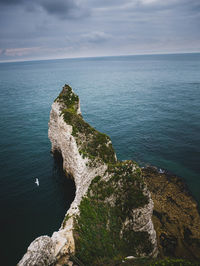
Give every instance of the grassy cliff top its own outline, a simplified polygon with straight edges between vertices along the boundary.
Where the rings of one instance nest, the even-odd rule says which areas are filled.
[[[140,169],[138,166],[131,161],[125,161],[110,165],[104,176],[96,176],[93,180],[89,188],[87,195],[83,198],[79,207],[80,211],[80,215],[76,217],[75,233],[76,255],[80,261],[86,265],[122,265],[118,264],[124,257],[132,255],[137,256],[137,252],[144,254],[151,252],[153,248],[147,232],[137,232],[133,230],[133,225],[134,221],[133,214],[133,210],[140,207],[144,207],[148,202],[149,198],[143,193],[144,185]]]
[[[75,94],[72,89],[69,85],[65,84],[60,94],[59,95],[56,99],[58,102],[62,103],[63,109],[71,109],[75,112],[77,112],[79,104],[79,99],[78,95]]]
[[[77,112],[79,107],[79,97],[74,93],[72,89],[69,85],[65,85],[56,100],[62,105],[62,112],[64,120],[67,124],[71,125],[73,129],[72,134],[75,138],[79,149],[80,154],[85,158],[85,157],[89,158],[90,164],[91,166],[95,166],[97,161],[102,161],[105,163],[116,163],[116,156],[109,136],[98,131],[92,127],[86,122],[84,120],[81,114]]]

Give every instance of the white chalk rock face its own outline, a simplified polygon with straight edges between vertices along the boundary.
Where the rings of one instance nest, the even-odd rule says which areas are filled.
[[[54,254],[55,246],[53,241],[50,237],[46,236],[43,236],[36,238],[30,245],[27,250],[27,252],[23,257],[19,263],[16,265],[21,266],[25,265],[28,266],[42,266],[51,265],[55,263],[55,258]]]
[[[77,137],[80,137],[80,143],[85,142],[87,144],[88,136],[84,136],[83,132],[77,135],[73,132],[73,124],[68,123],[64,117],[66,108],[69,108],[72,115],[75,114],[81,116],[80,106],[78,96],[76,96],[68,85],[65,85],[62,92],[52,105],[50,115],[48,136],[52,144],[52,152],[58,152],[62,155],[63,161],[63,168],[65,172],[69,174],[74,180],[76,188],[76,193],[75,198],[70,207],[67,213],[59,231],[53,233],[52,237],[43,236],[38,238],[32,242],[27,251],[27,252],[19,263],[18,266],[37,265],[70,265],[69,258],[69,254],[75,252],[75,243],[73,234],[74,224],[73,216],[79,213],[79,205],[83,197],[87,192],[92,180],[97,176],[104,176],[108,166],[105,160],[99,158],[95,159],[95,163],[91,163],[91,158],[87,156],[83,156],[82,147],[78,144]],[[156,235],[152,221],[153,203],[151,199],[150,194],[147,190],[144,193],[148,194],[149,199],[149,203],[142,208],[140,208],[133,210],[134,223],[133,230],[138,231],[144,231],[148,232],[154,248],[152,254],[148,255],[157,255],[157,249]],[[111,156],[114,163],[118,160],[114,152]],[[105,146],[112,145],[109,138]],[[61,94],[63,98],[59,98]],[[61,100],[65,98],[65,102]]]
[[[152,220],[152,216],[153,212],[154,204],[151,198],[150,192],[147,189],[147,187],[144,188],[144,193],[148,198],[148,204],[147,204],[143,207],[135,209],[132,212],[132,218],[133,230],[137,232],[138,231],[148,232],[150,240],[153,246],[153,249],[151,253],[149,254],[144,254],[144,256],[147,255],[149,255],[153,257],[156,257],[158,253],[157,242],[156,233]]]
[[[53,234],[52,238],[56,243],[55,255],[58,259],[65,254],[74,252],[75,248],[73,233],[73,215],[77,214],[79,211],[78,207],[82,198],[86,193],[91,182],[95,176],[103,174],[107,168],[106,164],[100,163],[95,167],[88,167],[88,158],[83,158],[80,153],[75,139],[72,133],[72,126],[67,124],[64,120],[61,113],[63,106],[57,101],[53,103],[50,115],[49,128],[48,135],[50,140],[52,144],[52,153],[57,151],[61,153],[63,160],[63,168],[65,172],[71,175],[75,182],[76,189],[76,193],[75,198],[66,214],[70,217],[65,223],[63,223],[59,231]],[[65,241],[55,241],[55,236],[56,234],[56,239],[64,237]],[[80,115],[80,106],[78,112]]]
[[[56,101],[53,103],[50,115],[49,129],[48,134],[50,140],[52,144],[52,152],[57,151],[61,153],[63,160],[63,168],[66,172],[72,176],[75,182],[76,188],[76,196],[68,213],[72,214],[78,211],[77,205],[78,206],[83,196],[87,191],[92,179],[97,175],[104,173],[107,167],[105,164],[101,163],[95,167],[88,167],[88,158],[83,158],[80,153],[75,139],[72,133],[72,126],[67,124],[64,120],[61,113],[62,107],[60,103]]]

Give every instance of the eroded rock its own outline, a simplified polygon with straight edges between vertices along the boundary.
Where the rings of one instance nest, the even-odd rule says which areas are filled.
[[[159,172],[155,167],[148,167],[143,170],[143,174],[149,190],[150,190],[154,204],[153,221],[157,235],[158,247],[161,256],[179,257],[189,259],[200,260],[200,217],[196,201],[192,197],[183,181],[176,176],[165,172]]]
[[[53,240],[48,236],[40,236],[33,241],[28,248],[26,253],[17,265],[20,266],[25,266],[23,265],[30,266],[40,266],[53,265],[55,262],[55,258],[54,254],[55,248],[55,244]]]

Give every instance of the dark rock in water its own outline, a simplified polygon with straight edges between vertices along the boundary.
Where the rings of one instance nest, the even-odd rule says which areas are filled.
[[[154,225],[157,235],[158,246],[161,257],[165,256],[186,258],[187,259],[200,260],[200,217],[197,204],[191,195],[186,185],[179,177],[167,172],[161,173],[154,167],[142,168],[143,176],[145,177],[145,181],[150,191],[154,203],[153,220]]]

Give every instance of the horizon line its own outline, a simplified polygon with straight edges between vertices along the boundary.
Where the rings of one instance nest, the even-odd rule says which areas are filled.
[[[58,60],[63,60],[80,59],[88,59],[97,58],[114,57],[118,57],[135,56],[153,55],[170,55],[187,54],[199,54],[200,52],[200,51],[194,51],[192,52],[173,52],[155,53],[147,53],[129,54],[111,55],[93,56],[89,56],[71,57],[67,57],[59,58],[61,57],[55,58],[51,58],[45,59],[47,58],[39,59],[30,59],[14,60],[10,60],[0,61],[0,64],[9,63],[27,62],[47,61]]]

